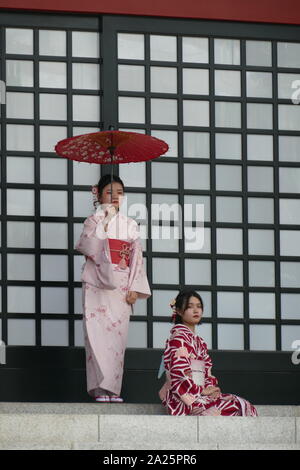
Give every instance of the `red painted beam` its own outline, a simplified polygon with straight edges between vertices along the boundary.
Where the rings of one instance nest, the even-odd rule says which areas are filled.
[[[200,19],[256,22],[276,23],[287,24],[300,24],[300,2],[296,0],[213,0],[214,1],[195,0],[103,0],[0,0],[0,9],[13,10],[27,10],[43,12],[58,12],[100,14],[132,15]]]

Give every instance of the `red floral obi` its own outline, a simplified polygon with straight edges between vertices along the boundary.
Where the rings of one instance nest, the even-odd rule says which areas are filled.
[[[120,268],[125,269],[129,266],[130,244],[130,243],[123,240],[115,239],[110,239],[111,238],[108,239],[112,263],[115,264],[119,265]]]

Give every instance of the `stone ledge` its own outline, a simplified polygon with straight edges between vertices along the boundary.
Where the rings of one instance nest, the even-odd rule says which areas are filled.
[[[126,403],[120,404],[81,403],[36,403],[2,402],[0,405],[0,417],[2,413],[9,414],[59,414],[82,415],[101,415],[105,414],[112,415],[136,415],[140,414],[145,415],[166,415],[166,411],[161,404],[130,404]],[[296,417],[300,417],[300,405],[256,405],[257,410],[260,417],[269,416]]]
[[[259,443],[245,444],[203,444],[189,445],[188,443],[174,444],[174,442],[169,443],[167,442],[154,444],[142,443],[133,445],[133,442],[123,442],[118,444],[93,442],[89,443],[76,442],[72,443],[65,443],[53,445],[41,444],[34,444],[30,442],[24,442],[20,444],[7,444],[7,445],[0,443],[0,450],[49,450],[54,451],[58,450],[83,451],[89,450],[100,451],[107,451],[128,450],[132,451],[136,450],[153,451],[173,451],[177,453],[187,450],[192,450],[196,452],[201,450],[285,450],[300,450],[300,444],[284,444],[280,443],[274,444],[263,444]]]
[[[145,442],[151,449],[166,448],[166,443],[172,443],[176,448],[186,442],[189,447],[209,446],[266,445],[300,445],[300,417],[260,417],[256,418],[238,417],[214,417],[141,415],[112,415],[82,414],[78,415],[62,414],[1,414],[0,415],[0,440],[2,448],[27,445],[29,441],[33,446],[70,448],[80,442],[82,446],[99,446],[104,448],[113,446],[116,450],[122,445],[141,449]]]
[[[299,420],[300,427],[300,418],[290,417],[263,417],[259,418],[231,417],[212,417],[208,416],[202,417],[191,416],[187,417],[169,416],[114,416],[102,415],[100,419],[100,441],[112,442],[119,434],[134,443],[145,442],[158,442],[171,441],[180,443],[188,438],[190,445],[199,443],[210,444],[250,443],[276,443],[296,444],[296,425],[295,420]]]
[[[75,442],[71,448],[75,450],[129,450],[176,451],[178,452],[186,450],[193,450],[197,451],[202,450],[300,450],[300,444],[284,444],[280,443],[276,444],[263,444],[259,443],[241,444],[204,444],[200,443],[191,445],[188,442],[184,443],[176,443],[172,442],[156,443],[155,445],[147,443],[133,444],[130,442],[123,442],[119,444],[105,443],[96,443],[84,444]]]
[[[0,417],[2,413],[11,414],[51,414],[92,415],[100,415],[104,414],[115,415],[133,414],[154,415],[166,415],[166,412],[162,405],[158,404],[130,404],[124,403],[120,404],[114,403],[111,404],[99,403],[29,403],[2,402],[0,405]]]

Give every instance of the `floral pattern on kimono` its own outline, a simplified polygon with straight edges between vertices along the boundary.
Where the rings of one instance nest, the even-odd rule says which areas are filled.
[[[81,237],[76,245],[76,249],[86,256],[86,261],[82,271],[83,290],[83,322],[86,356],[87,389],[89,394],[94,397],[103,394],[120,394],[122,385],[124,357],[127,340],[129,323],[132,306],[126,302],[127,291],[136,291],[139,298],[148,298],[151,294],[143,263],[142,249],[139,237],[138,227],[136,222],[122,214],[118,213],[109,221],[106,232],[104,228],[104,212],[98,212],[86,219]],[[130,253],[129,266],[123,269],[116,264],[112,264],[108,242],[108,238],[123,240],[130,243]]]
[[[211,373],[212,365],[212,361],[208,353],[207,346],[201,337],[195,335],[187,326],[180,324],[176,324],[172,329],[170,338],[166,343],[166,348],[164,354],[164,362],[167,380],[159,394],[163,404],[170,415],[214,415],[237,416],[257,416],[257,412],[254,406],[244,399],[235,395],[221,393],[219,397],[215,399],[202,394],[203,389],[209,386],[218,386],[218,381]],[[204,366],[204,386],[198,385],[194,382],[191,364],[192,359],[202,361]]]

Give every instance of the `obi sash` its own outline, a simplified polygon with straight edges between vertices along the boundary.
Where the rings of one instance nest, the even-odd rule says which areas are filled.
[[[130,245],[132,245],[130,243],[123,240],[116,239],[108,239],[111,257],[111,260],[113,264],[117,264],[120,268],[125,269],[129,266]]]
[[[196,385],[201,386],[203,387],[205,383],[205,370],[204,361],[193,359],[191,359],[191,363],[192,375],[193,380]]]

